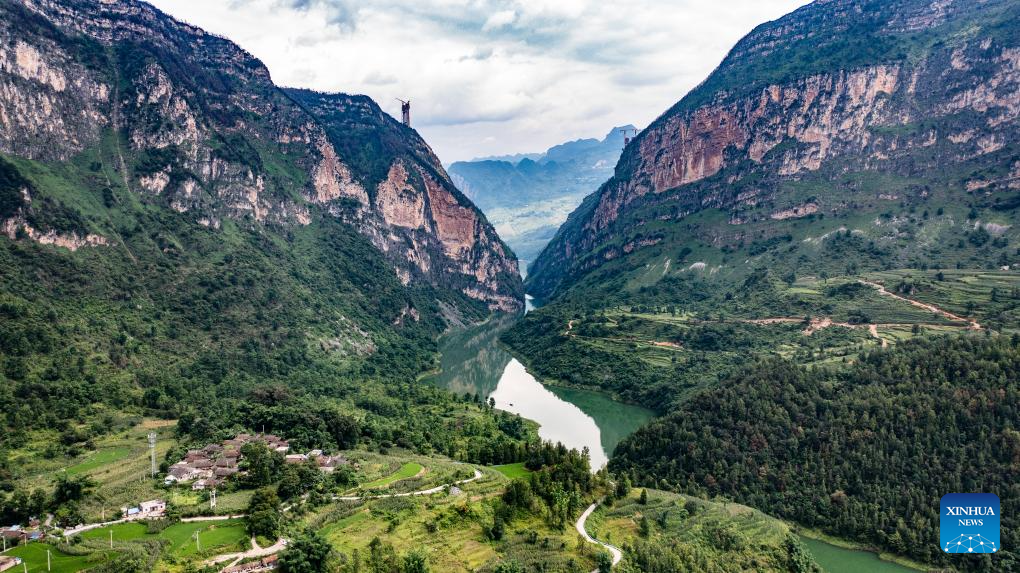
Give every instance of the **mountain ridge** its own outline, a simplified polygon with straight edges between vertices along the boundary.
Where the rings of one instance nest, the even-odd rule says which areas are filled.
[[[119,166],[127,186],[158,197],[177,211],[200,211],[207,224],[216,225],[225,217],[252,218],[255,222],[286,226],[307,224],[311,218],[310,205],[355,223],[391,261],[404,282],[423,279],[439,286],[451,286],[500,310],[514,311],[521,306],[514,259],[476,208],[456,191],[435,155],[413,130],[406,129],[367,100],[339,94],[321,96],[330,105],[363,115],[350,120],[363,126],[356,139],[328,133],[322,120],[273,83],[265,65],[229,41],[174,20],[147,4],[132,2],[107,3],[27,1],[7,8],[21,26],[20,35],[9,32],[2,64],[12,85],[3,104],[8,124],[0,149],[31,159],[64,160],[99,142],[105,129],[127,130],[128,147],[144,154],[136,164]],[[387,171],[361,161],[353,170],[349,163],[369,137],[387,138]],[[377,200],[376,190],[387,178],[389,187],[406,196],[388,209],[421,209],[409,219],[394,219]],[[465,218],[464,228],[456,231],[435,219],[450,220],[449,208],[456,208],[455,218]],[[35,108],[36,112],[19,115],[15,110]],[[61,140],[57,128],[70,136]]]
[[[937,9],[920,2],[868,3],[856,14],[853,2],[834,1],[808,5],[775,22],[764,24],[740,41],[714,73],[639,134],[623,152],[612,179],[600,189],[597,200],[586,202],[565,224],[528,277],[529,292],[546,299],[608,261],[621,256],[624,251],[664,240],[652,228],[642,237],[633,229],[655,227],[648,220],[678,221],[692,214],[717,208],[727,214],[729,230],[719,226],[715,235],[686,238],[731,245],[741,242],[732,237],[771,234],[764,224],[788,210],[795,219],[817,212],[838,216],[857,209],[831,196],[822,204],[780,189],[806,180],[816,187],[837,174],[883,171],[905,178],[918,176],[924,166],[970,163],[979,173],[1010,162],[1011,126],[1016,118],[1016,31],[1008,25],[1017,8],[1005,2],[949,3]],[[1000,188],[1006,190],[1018,171],[1015,165],[1007,169]],[[957,190],[972,194],[965,186],[981,184],[965,178]],[[941,162],[923,154],[928,148],[940,154]],[[938,24],[926,29],[917,22]],[[629,221],[616,225],[621,215]]]

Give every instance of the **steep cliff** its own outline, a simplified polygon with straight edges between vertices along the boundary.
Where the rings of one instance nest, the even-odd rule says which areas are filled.
[[[216,230],[228,219],[247,227],[259,226],[284,231],[307,225],[322,217],[338,217],[353,225],[385,255],[402,282],[456,290],[495,309],[514,311],[522,306],[515,259],[477,209],[453,187],[436,157],[416,133],[392,120],[368,98],[283,90],[274,85],[264,64],[229,41],[176,21],[143,2],[92,0],[24,0],[0,5],[0,152],[38,164],[93,167],[106,178],[114,178],[141,203],[170,209]],[[11,239],[53,237],[58,244],[115,246],[120,241],[99,216],[81,216],[79,228],[35,228],[27,217],[27,209],[14,208],[4,217],[3,228]],[[64,197],[55,208],[81,214],[73,197]],[[54,193],[42,184],[35,186],[41,199]],[[35,201],[27,190],[23,202]]]
[[[854,233],[882,251],[882,256],[864,253],[856,263],[865,266],[1010,265],[1010,252],[951,253],[943,247],[980,229],[1007,239],[1014,235],[1020,168],[1017,121],[1020,110],[1020,6],[1004,0],[923,2],[826,0],[813,3],[774,22],[763,24],[739,42],[712,75],[648,127],[624,150],[613,177],[574,212],[530,270],[528,291],[540,297],[554,297],[615,259],[628,258],[602,273],[603,279],[656,261],[679,272],[684,262],[719,272],[763,264],[783,266],[786,256],[767,251],[796,238],[822,244],[827,233],[839,230]],[[834,261],[798,252],[801,270],[818,272]],[[915,210],[926,210],[927,229],[917,231]]]

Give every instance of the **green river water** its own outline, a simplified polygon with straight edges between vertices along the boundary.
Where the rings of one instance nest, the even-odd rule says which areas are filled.
[[[847,549],[821,541],[801,536],[800,539],[819,565],[828,573],[917,573],[916,570],[894,563],[882,560],[874,553],[866,551]]]

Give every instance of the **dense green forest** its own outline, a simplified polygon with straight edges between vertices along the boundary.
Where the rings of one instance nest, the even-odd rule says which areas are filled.
[[[849,369],[808,368],[780,359],[766,360],[745,369],[711,389],[703,391],[621,443],[610,465],[615,472],[634,472],[639,483],[710,496],[723,495],[777,516],[931,563],[950,564],[938,548],[939,499],[945,492],[994,492],[1002,498],[1003,546],[1010,549],[1020,542],[1017,533],[1017,461],[1020,457],[1020,436],[1014,426],[1020,389],[1020,337],[975,336],[910,341],[890,351],[869,352]],[[990,561],[987,556],[954,563],[968,570],[1011,570],[1017,558],[1007,549]]]

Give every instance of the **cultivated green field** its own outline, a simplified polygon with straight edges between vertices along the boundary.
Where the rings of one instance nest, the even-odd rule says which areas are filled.
[[[378,488],[382,488],[390,485],[396,482],[416,476],[424,469],[422,465],[416,462],[406,462],[397,471],[390,475],[365,483],[362,487],[367,489]]]
[[[10,550],[4,554],[21,558],[27,566],[27,571],[31,573],[40,572],[47,572],[47,549],[50,553],[51,572],[56,573],[74,573],[100,564],[108,560],[114,553],[94,554],[85,556],[69,555],[62,552],[52,545],[44,543],[30,543]],[[24,570],[19,568],[12,571],[17,573]]]
[[[108,540],[112,530],[114,542],[144,539],[163,539],[169,542],[168,552],[180,556],[191,556],[198,553],[207,554],[222,553],[235,548],[240,548],[246,544],[248,539],[243,519],[224,520],[178,523],[170,526],[158,533],[147,533],[147,526],[142,523],[122,523],[81,533],[83,539]],[[200,552],[195,539],[197,533],[201,547]]]
[[[491,469],[494,469],[508,478],[513,479],[527,477],[531,472],[525,468],[523,462],[518,463],[491,466]]]

